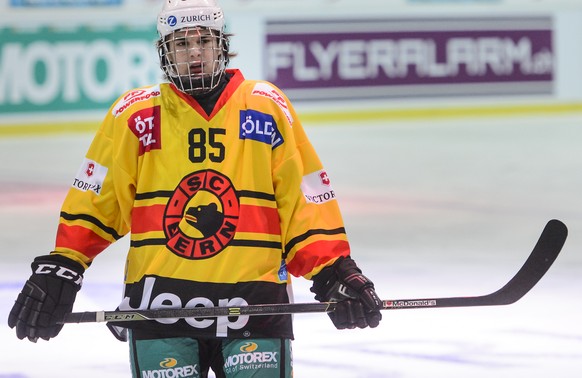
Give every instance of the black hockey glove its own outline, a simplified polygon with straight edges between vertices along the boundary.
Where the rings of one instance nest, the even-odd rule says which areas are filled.
[[[33,273],[26,282],[9,315],[8,324],[11,328],[16,327],[16,334],[19,339],[27,338],[31,341],[35,342],[40,338],[48,340],[59,333],[64,324],[57,324],[64,319],[65,314],[70,313],[78,291],[81,287],[84,269],[82,265],[70,259],[60,255],[47,255],[36,257],[31,266]]]
[[[338,302],[335,311],[327,313],[336,327],[342,329],[364,328],[368,326],[372,328],[378,326],[382,316],[380,312],[382,302],[376,293],[372,282],[364,276],[354,261],[349,257],[345,258],[341,257],[331,266],[324,268],[320,273],[313,277],[313,284],[311,291],[316,294],[315,299],[321,302]]]

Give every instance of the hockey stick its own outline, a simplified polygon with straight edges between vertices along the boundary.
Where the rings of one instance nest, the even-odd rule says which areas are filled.
[[[565,242],[568,231],[566,226],[560,220],[550,220],[545,227],[532,252],[521,268],[509,282],[500,289],[490,294],[481,296],[413,299],[383,300],[383,310],[423,308],[434,308],[506,305],[516,302],[532,289],[548,270],[560,252]],[[265,304],[236,307],[206,307],[121,311],[104,311],[71,313],[65,316],[63,323],[106,322],[115,322],[149,320],[172,318],[201,318],[227,316],[279,315],[284,314],[333,312],[337,304],[333,302],[316,303]]]

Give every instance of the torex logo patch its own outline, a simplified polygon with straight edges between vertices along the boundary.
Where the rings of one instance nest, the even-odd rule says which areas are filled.
[[[334,190],[332,189],[330,180],[325,170],[321,170],[304,176],[300,187],[307,202],[317,204],[322,204],[335,199],[336,198]]]
[[[273,116],[253,110],[240,110],[240,130],[239,135],[240,139],[250,139],[268,144],[275,148],[284,143],[284,140],[278,129]]]
[[[92,160],[85,158],[74,179],[72,186],[74,188],[85,192],[89,190],[99,195],[108,170],[108,168],[103,166]]]

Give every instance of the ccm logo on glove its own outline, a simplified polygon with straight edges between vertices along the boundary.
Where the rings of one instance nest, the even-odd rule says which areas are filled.
[[[80,286],[82,284],[83,276],[75,271],[62,266],[60,266],[53,264],[38,264],[34,273],[39,275],[44,274],[53,275],[60,278],[68,280],[73,281],[73,283]]]

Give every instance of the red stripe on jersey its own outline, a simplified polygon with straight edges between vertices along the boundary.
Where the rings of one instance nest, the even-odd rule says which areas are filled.
[[[280,235],[281,231],[278,210],[273,208],[249,205],[240,205],[240,216],[237,228],[237,232],[247,232]]]
[[[331,260],[343,256],[345,257],[350,255],[349,242],[342,240],[329,240],[331,241],[322,240],[310,244],[297,251],[293,259],[288,263],[287,268],[289,272],[295,276],[303,276],[309,273],[315,268],[321,265],[325,265]]]
[[[281,234],[280,228],[279,217],[277,209],[266,207],[247,205],[240,205],[240,211],[237,231],[242,232],[259,233],[277,235]],[[165,209],[165,205],[153,205],[151,206],[135,207],[132,212],[132,233],[136,234],[154,231],[159,231],[163,230],[163,218]]]
[[[132,223],[131,232],[135,234],[143,233],[153,231],[159,231],[163,230],[163,217],[165,209],[165,205],[153,205],[149,206],[134,207],[132,211]]]
[[[81,253],[91,260],[111,244],[111,242],[101,237],[91,230],[81,226],[70,226],[63,224],[59,224],[56,240],[56,249],[63,248],[70,249]]]

